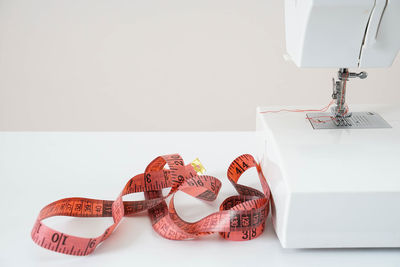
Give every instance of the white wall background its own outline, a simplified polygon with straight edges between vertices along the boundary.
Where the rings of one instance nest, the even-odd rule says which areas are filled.
[[[330,101],[331,79],[336,69],[299,69],[291,63],[284,61],[282,56],[285,52],[284,33],[283,0],[64,0],[0,0],[0,130],[180,130],[252,130],[255,126],[255,109],[257,105],[276,105],[317,104],[322,107]],[[369,79],[352,81],[348,90],[348,102],[353,103],[400,103],[400,63],[398,58],[391,69],[369,70]]]

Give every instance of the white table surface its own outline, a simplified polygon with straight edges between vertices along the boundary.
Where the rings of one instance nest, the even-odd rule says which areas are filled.
[[[400,266],[400,249],[310,249],[300,250],[282,249],[269,221],[267,221],[267,230],[262,236],[254,240],[245,242],[234,242],[226,241],[215,235],[193,241],[170,241],[158,236],[152,229],[147,213],[130,218],[125,218],[113,234],[89,256],[81,257],[65,255],[46,250],[34,244],[30,237],[30,232],[37,215],[41,208],[52,201],[62,198],[76,196],[106,199],[115,199],[128,179],[144,170],[147,164],[158,155],[179,152],[187,163],[197,157],[204,163],[208,174],[221,178],[223,185],[220,195],[215,203],[209,204],[193,199],[183,193],[178,193],[176,201],[178,211],[183,218],[193,220],[198,219],[216,210],[223,199],[229,195],[235,193],[226,178],[226,170],[230,162],[237,156],[244,153],[252,153],[256,150],[255,136],[254,132],[174,133],[113,133],[83,132],[61,133],[26,133],[0,133],[0,203],[2,212],[0,246],[0,266],[52,266],[56,265],[75,266],[85,265],[96,266],[146,266],[150,265],[171,266],[311,266]],[[45,220],[47,224],[57,229],[72,234],[90,237],[101,234],[111,222],[111,218],[94,218],[90,219],[61,217]],[[254,172],[244,176],[242,183],[257,186],[256,176]],[[133,199],[142,198],[138,193]]]

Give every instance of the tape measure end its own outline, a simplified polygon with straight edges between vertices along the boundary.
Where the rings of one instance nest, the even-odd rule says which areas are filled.
[[[203,174],[207,171],[206,170],[203,165],[197,157],[196,159],[191,162],[191,164],[195,171],[199,174]]]

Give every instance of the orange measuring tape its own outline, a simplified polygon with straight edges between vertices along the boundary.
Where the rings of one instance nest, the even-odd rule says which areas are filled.
[[[228,168],[227,177],[239,194],[227,198],[222,203],[219,211],[211,214],[196,222],[187,222],[180,218],[176,211],[174,204],[174,194],[178,191],[182,191],[196,198],[208,201],[215,200],[221,187],[221,183],[217,178],[206,175],[199,175],[205,170],[198,159],[186,166],[180,155],[173,154],[158,157],[149,164],[143,173],[135,176],[129,180],[120,194],[115,201],[83,198],[66,198],[50,203],[41,210],[31,233],[32,240],[40,246],[50,250],[66,254],[82,256],[92,253],[99,244],[109,237],[124,216],[129,216],[147,210],[154,230],[165,238],[173,240],[191,239],[218,232],[223,238],[230,240],[250,240],[257,237],[264,231],[266,218],[269,212],[270,190],[258,164],[252,156],[248,154],[242,155],[235,159]],[[43,224],[43,220],[53,216],[92,217],[113,217],[114,222],[102,235],[92,238],[84,238],[62,233]],[[241,175],[251,167],[256,167],[263,191],[237,183]],[[123,201],[122,197],[126,195],[143,191],[146,199],[139,201]],[[162,188],[171,188],[166,196],[162,195]],[[168,206],[164,201],[171,196]],[[168,165],[169,169],[163,168]]]

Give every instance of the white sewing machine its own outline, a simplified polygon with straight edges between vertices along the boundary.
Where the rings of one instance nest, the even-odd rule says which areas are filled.
[[[367,78],[366,72],[355,73],[349,72],[348,68],[363,68],[390,67],[400,48],[400,0],[285,0],[286,32],[286,41],[287,51],[292,61],[299,67],[339,67],[337,81],[334,81],[332,97],[335,103],[330,111],[301,113],[295,112],[260,113],[271,108],[259,108],[257,114],[257,129],[262,167],[271,188],[273,199],[272,211],[274,227],[283,247],[299,248],[346,247],[400,247],[400,106],[352,106],[350,111],[345,102],[346,86],[351,77]]]

